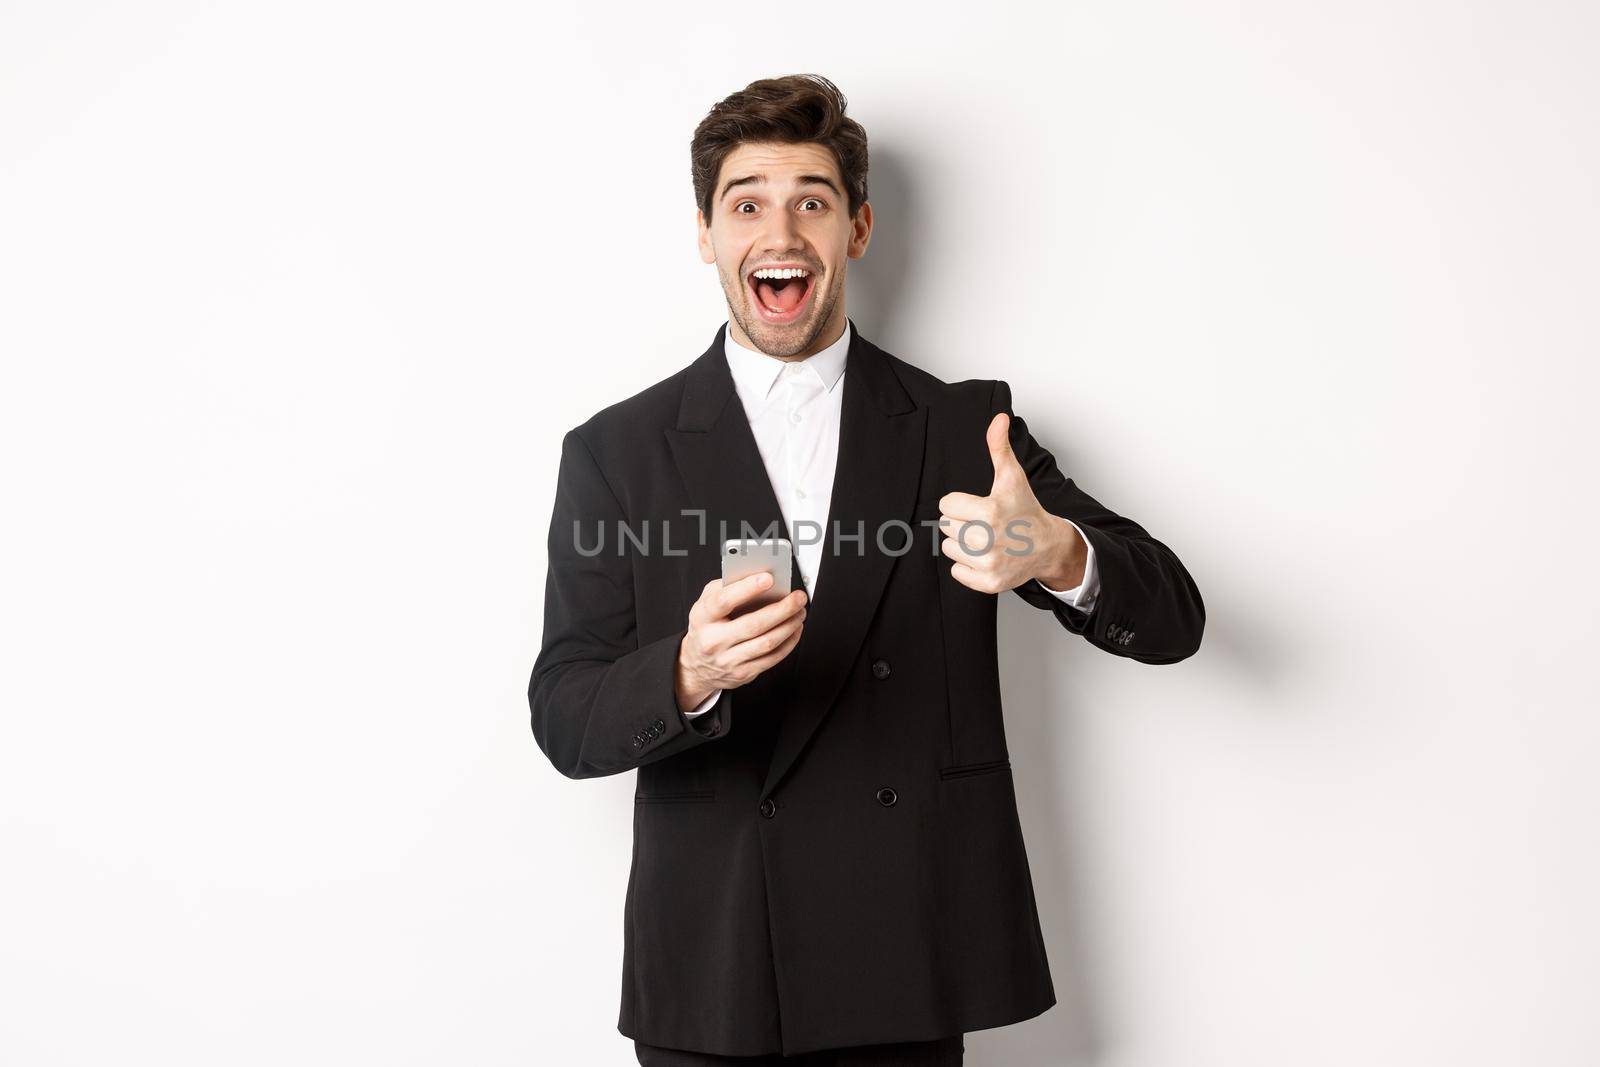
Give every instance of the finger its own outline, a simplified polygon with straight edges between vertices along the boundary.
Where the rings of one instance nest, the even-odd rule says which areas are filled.
[[[944,523],[941,527],[941,532],[947,539],[952,540],[970,556],[981,556],[993,547],[1001,532],[984,519],[952,520]]]
[[[721,578],[713,578],[705,584],[695,602],[691,606],[689,614],[689,621],[693,624],[697,624],[706,619],[714,612],[718,594],[717,590],[722,586]]]
[[[750,661],[759,659],[770,654],[803,626],[804,616],[796,615],[774,627],[730,647],[725,654],[724,662],[735,668],[748,665]]]
[[[960,492],[950,492],[941,497],[939,501],[940,510],[946,517],[962,520],[981,518],[987,514],[990,504],[989,497]]]
[[[708,628],[707,641],[716,648],[728,648],[763,633],[803,611],[806,605],[803,591],[796,590],[779,600],[733,617],[715,622]]]
[[[996,470],[1009,461],[1014,460],[1009,440],[1010,416],[1004,411],[995,414],[986,430],[986,440],[991,457]]]
[[[988,558],[988,553],[984,548],[984,541],[980,538],[975,538],[968,542],[971,546],[970,550],[954,537],[945,537],[940,544],[940,550],[943,555],[953,560],[977,569],[982,567],[982,561]]]
[[[994,593],[991,579],[983,573],[964,563],[956,562],[951,565],[951,576],[963,585],[976,591],[986,593]]]
[[[772,652],[750,661],[745,665],[745,669],[753,672],[756,677],[781,661],[791,653],[798,643],[803,632],[803,627],[799,627]]]
[[[715,595],[713,607],[716,620],[726,619],[731,610],[752,599],[770,587],[774,579],[771,573],[766,571],[759,571],[730,583],[724,583]]]
[[[986,438],[995,475],[991,495],[999,488],[1026,478],[1011,446],[1009,435],[1010,429],[1010,416],[1001,411],[992,420],[986,433]]]
[[[716,638],[719,642],[730,646],[765,632],[806,608],[805,590],[794,590],[782,599],[723,623],[724,630]]]
[[[1009,439],[1010,417],[1006,412],[999,412],[992,419],[986,431],[986,441],[994,468],[997,474],[1004,468],[1017,464]]]

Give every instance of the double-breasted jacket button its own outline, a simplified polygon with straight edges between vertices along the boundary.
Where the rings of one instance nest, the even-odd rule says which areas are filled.
[[[893,788],[887,787],[883,787],[876,794],[878,802],[885,807],[893,806],[897,801],[898,797],[896,792]]]
[[[891,670],[888,661],[884,659],[877,659],[871,665],[871,670],[875,678],[880,679],[885,679],[890,676]]]
[[[765,798],[760,804],[758,809],[761,816],[765,818],[770,819],[774,817],[776,810],[776,803],[770,798]]]

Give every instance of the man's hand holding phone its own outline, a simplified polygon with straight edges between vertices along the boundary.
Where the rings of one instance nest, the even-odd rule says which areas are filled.
[[[755,599],[771,586],[774,577],[764,570],[726,584],[719,577],[707,583],[689,613],[688,628],[680,645],[675,684],[676,697],[680,710],[690,710],[716,691],[744,686],[786,657],[799,641],[806,612],[806,592],[799,588],[776,602],[730,618],[730,612]]]

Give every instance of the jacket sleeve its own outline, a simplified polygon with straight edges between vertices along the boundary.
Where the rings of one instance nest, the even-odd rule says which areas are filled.
[[[1087,494],[1059,470],[1053,455],[1033,438],[1024,420],[1012,412],[1010,390],[1006,381],[995,382],[990,416],[1004,410],[1010,417],[1010,442],[1035,494],[1047,512],[1075,523],[1094,550],[1101,591],[1091,612],[1075,610],[1031,580],[1013,590],[1032,606],[1051,611],[1065,628],[1105,651],[1149,664],[1175,663],[1193,654],[1200,646],[1205,620],[1204,605],[1197,586],[1176,554],[1130,519],[1119,516]]]
[[[633,553],[619,551],[625,514],[578,429],[564,437],[549,534],[543,636],[528,687],[532,731],[541,749],[561,774],[577,779],[615,774],[671,756],[729,733],[732,711],[727,693],[704,714],[688,720],[676,705],[675,676],[677,657],[687,626],[641,645],[636,630]]]

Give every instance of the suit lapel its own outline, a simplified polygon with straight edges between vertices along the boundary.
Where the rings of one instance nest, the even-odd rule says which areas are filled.
[[[828,714],[857,655],[896,557],[877,548],[878,531],[895,519],[912,526],[923,455],[926,412],[913,404],[882,351],[863,338],[852,321],[841,408],[838,453],[815,602],[810,603],[802,638],[788,658],[795,685],[779,726],[762,795],[769,795],[797,760]],[[666,435],[693,507],[705,509],[705,536],[687,547],[693,559],[690,573],[708,580],[720,572],[720,522],[726,522],[727,537],[743,536],[741,521],[760,534],[770,527],[791,538],[723,354],[725,324],[709,347],[688,369],[677,426]],[[908,536],[903,528],[890,528],[883,533],[884,544],[896,552]],[[687,608],[699,594],[699,585],[685,591]],[[792,570],[792,587],[801,587],[797,564]],[[843,535],[835,552],[834,530]],[[842,539],[860,533],[861,542]]]
[[[704,583],[721,574],[721,538],[776,536],[793,539],[784,520],[742,404],[738,400],[723,348],[725,324],[705,353],[689,366],[676,428],[666,433],[671,452],[686,486],[690,508],[703,511],[705,515],[672,516],[672,522],[688,533],[674,542],[686,541],[691,563],[689,573],[700,581],[685,591],[685,613],[697,598]],[[801,587],[798,565],[792,565],[791,588]]]
[[[878,549],[878,531],[892,519],[912,524],[922,462],[926,411],[913,405],[882,351],[863,338],[852,321],[841,408],[837,459],[828,519],[825,525],[815,601],[809,604],[803,635],[793,654],[795,690],[780,724],[762,794],[772,794],[825,720],[860,649],[896,557]],[[883,532],[884,545],[898,552],[906,531],[892,528]],[[860,532],[862,541],[843,540]],[[842,535],[835,552],[835,531]]]

